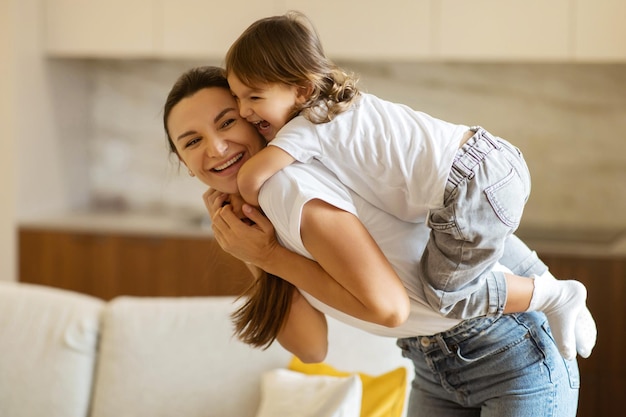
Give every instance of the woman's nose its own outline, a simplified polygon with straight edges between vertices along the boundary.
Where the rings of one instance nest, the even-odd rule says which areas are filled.
[[[206,151],[209,157],[223,157],[226,153],[228,149],[228,145],[227,141],[220,139],[214,139],[209,142]]]

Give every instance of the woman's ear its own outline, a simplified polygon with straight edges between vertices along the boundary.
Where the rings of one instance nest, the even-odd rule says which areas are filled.
[[[187,165],[180,156],[176,153],[177,156],[180,164],[185,167],[188,171],[188,175],[191,177],[194,177],[195,175],[193,172]]]

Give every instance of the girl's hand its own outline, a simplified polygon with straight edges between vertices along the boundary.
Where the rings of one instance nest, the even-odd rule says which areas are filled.
[[[272,224],[259,210],[244,203],[239,210],[239,205],[226,203],[231,196],[209,189],[204,195],[205,204],[211,216],[213,233],[219,245],[227,252],[244,262],[253,264],[261,268],[270,259],[276,248],[280,246],[276,238]],[[239,196],[232,196],[234,204],[241,201]],[[242,221],[249,219],[253,223]],[[237,210],[237,215],[234,210],[234,206]]]
[[[229,199],[229,195],[218,191],[214,189],[210,188],[203,194],[203,200],[209,214],[211,218],[215,215],[219,208],[221,208]]]

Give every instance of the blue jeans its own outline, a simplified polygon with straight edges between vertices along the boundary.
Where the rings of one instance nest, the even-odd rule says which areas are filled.
[[[434,309],[449,317],[464,319],[490,314],[497,315],[502,312],[506,301],[506,284],[503,272],[491,272],[495,263],[501,258],[506,239],[517,229],[530,191],[530,175],[522,154],[517,148],[504,140],[493,136],[480,127],[472,127],[475,133],[458,151],[450,171],[444,195],[443,207],[431,210],[428,217],[428,226],[432,229],[421,260],[419,275],[424,285],[427,300]]]
[[[415,372],[408,408],[408,417],[575,417],[578,403],[579,377],[577,362],[563,360],[551,336],[545,315],[534,312],[507,315],[499,315],[470,319],[447,331],[431,336],[422,336],[399,339],[398,344],[405,356],[413,361]],[[527,246],[513,235],[506,241],[504,255],[499,261],[518,275],[541,274],[548,269]]]

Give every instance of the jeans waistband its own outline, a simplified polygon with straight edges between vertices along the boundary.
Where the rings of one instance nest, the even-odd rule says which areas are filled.
[[[467,178],[471,179],[474,175],[474,170],[478,164],[482,162],[491,151],[501,149],[501,145],[497,139],[483,128],[479,126],[473,126],[470,129],[476,132],[457,152],[453,163],[448,181],[454,186],[458,185],[462,179]]]
[[[438,349],[448,354],[456,353],[456,346],[470,338],[479,334],[494,324],[502,316],[499,314],[494,316],[480,317],[466,320],[449,330],[430,336],[419,336],[401,339],[399,342],[400,346],[404,343],[413,344],[417,346],[426,353]]]

